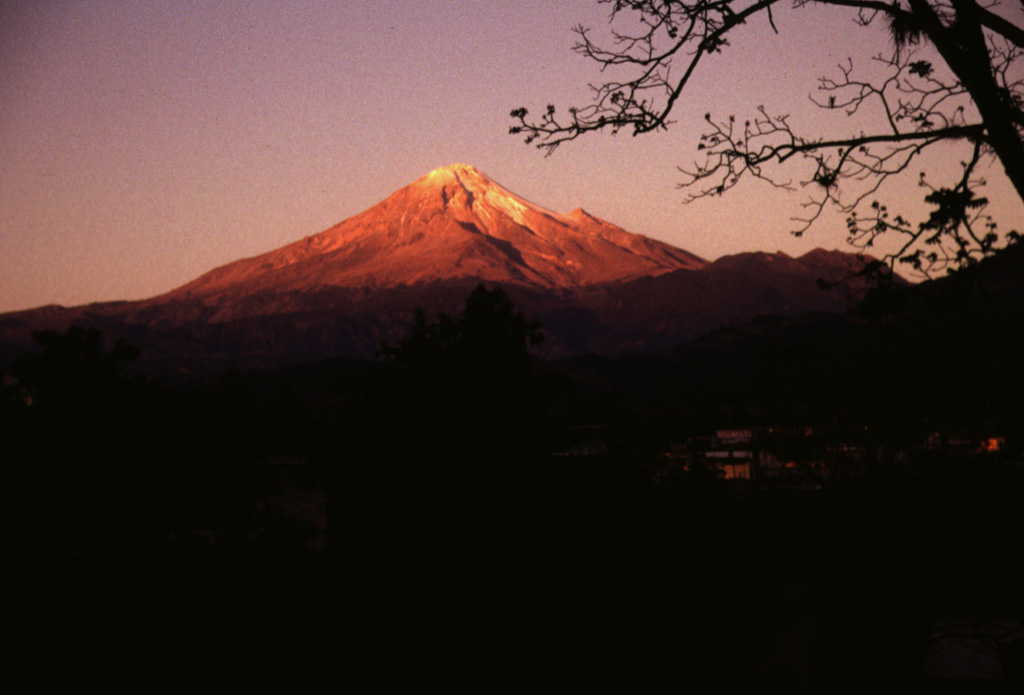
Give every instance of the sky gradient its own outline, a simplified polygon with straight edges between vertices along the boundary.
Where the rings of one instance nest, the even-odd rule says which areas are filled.
[[[595,66],[572,52],[574,24],[607,28],[607,8],[594,2],[405,0],[369,2],[75,2],[0,0],[0,311],[153,296],[170,290],[223,263],[265,252],[319,231],[365,209],[435,168],[456,162],[472,164],[512,191],[543,207],[565,212],[580,207],[621,227],[670,243],[708,259],[745,250],[782,250],[795,255],[816,247],[843,248],[842,217],[824,220],[799,240],[788,234],[802,197],[747,185],[724,197],[682,206],[676,165],[692,162],[704,112],[743,117],[762,103],[788,112],[810,126],[822,115],[807,100],[819,77],[850,55],[860,64],[885,48],[885,33],[857,28],[847,11],[787,11],[775,15],[780,36],[755,23],[745,29],[752,41],[732,46],[705,69],[678,107],[672,129],[640,138],[599,134],[564,146],[549,158],[508,133],[511,108],[585,103],[588,83],[601,80]],[[1024,220],[1021,205],[995,169],[987,192],[1004,232]],[[920,168],[955,166],[958,153],[951,149]],[[921,191],[909,183],[894,196],[919,199]]]

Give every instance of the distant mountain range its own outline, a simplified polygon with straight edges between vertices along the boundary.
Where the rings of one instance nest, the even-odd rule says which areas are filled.
[[[760,315],[792,316],[809,312],[841,312],[854,304],[859,285],[845,281],[829,292],[819,289],[818,280],[840,281],[862,266],[857,255],[818,249],[796,259],[781,253],[743,253],[709,262],[679,248],[629,232],[579,209],[567,214],[548,211],[513,194],[471,166],[457,164],[435,170],[363,212],[327,230],[265,254],[224,265],[168,293],[142,301],[100,303],[70,308],[51,306],[0,315],[0,346],[7,357],[31,345],[30,331],[47,328],[62,330],[72,324],[92,325],[137,344],[150,359],[198,365],[231,362],[247,365],[289,362],[337,356],[371,358],[383,339],[394,340],[408,328],[415,308],[457,313],[470,290],[479,283],[504,287],[521,311],[542,321],[547,339],[542,351],[546,356],[640,352],[674,346],[720,327],[744,323]]]
[[[771,425],[781,423],[846,427],[859,425],[858,436],[894,444],[904,435],[945,428],[1005,435],[1016,445],[1024,439],[1024,360],[1020,359],[1024,345],[1024,244],[1015,244],[961,272],[922,284],[900,286],[848,312],[765,317],[717,329],[671,349],[611,357],[577,356],[557,361],[551,366],[580,386],[579,398],[589,408],[633,408],[675,413],[675,422],[699,423],[712,428],[723,422]]]

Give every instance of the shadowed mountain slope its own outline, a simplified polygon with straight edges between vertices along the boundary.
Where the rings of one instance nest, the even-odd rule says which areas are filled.
[[[793,424],[832,427],[838,423],[870,425],[871,436],[892,445],[903,437],[943,427],[992,427],[1019,442],[1023,432],[1024,406],[1020,394],[1024,378],[1019,327],[1024,320],[1024,244],[1014,245],[962,272],[918,285],[902,285],[848,312],[769,315],[719,328],[668,350],[610,357],[578,356],[557,362],[559,370],[585,386],[579,398],[590,407],[663,409],[674,412],[676,421],[695,421],[712,428],[726,422],[759,425]]]

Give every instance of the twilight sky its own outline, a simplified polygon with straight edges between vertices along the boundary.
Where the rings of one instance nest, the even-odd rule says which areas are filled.
[[[720,198],[682,206],[675,166],[693,161],[703,113],[750,115],[760,103],[791,113],[795,124],[815,125],[822,114],[807,100],[817,80],[849,55],[861,66],[886,47],[883,31],[856,28],[849,12],[809,10],[776,13],[777,37],[760,20],[745,28],[751,40],[733,46],[707,66],[675,113],[670,131],[637,138],[599,134],[564,146],[549,158],[508,133],[510,109],[586,102],[586,83],[601,80],[595,66],[572,52],[575,23],[607,29],[607,8],[589,0],[554,2],[547,0],[420,0],[247,2],[223,0],[167,2],[152,0],[61,2],[54,0],[0,0],[0,311],[148,297],[170,290],[225,262],[271,250],[359,213],[434,168],[456,162],[472,163],[502,185],[537,204],[560,212],[579,207],[627,229],[666,241],[709,259],[742,250],[782,250],[795,256],[817,246],[843,247],[843,218],[826,219],[799,240],[788,234],[803,197],[749,185]],[[1024,220],[1020,203],[995,169],[987,191],[1004,232]],[[922,169],[954,166],[960,156],[951,149],[920,164]],[[917,201],[916,169],[894,196]]]

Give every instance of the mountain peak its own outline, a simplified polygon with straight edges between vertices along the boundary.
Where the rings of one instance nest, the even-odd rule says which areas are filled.
[[[475,190],[479,191],[490,188],[494,188],[511,195],[511,194],[474,166],[461,163],[456,163],[435,169],[420,179],[417,183],[421,182],[431,186],[442,186],[452,183],[457,183],[470,191]]]
[[[553,214],[513,193],[500,185],[476,168],[467,164],[457,163],[435,169],[414,183],[412,187],[425,190],[427,196],[440,196],[446,209],[452,202],[458,207],[470,209],[478,202],[491,208],[490,214],[498,213],[512,217],[517,223],[530,226],[523,218],[523,214],[528,210],[544,215]]]
[[[437,168],[427,174],[427,178],[435,178],[449,176],[456,176],[470,178],[476,178],[490,180],[475,167],[471,165],[462,163],[454,163],[449,165]]]

